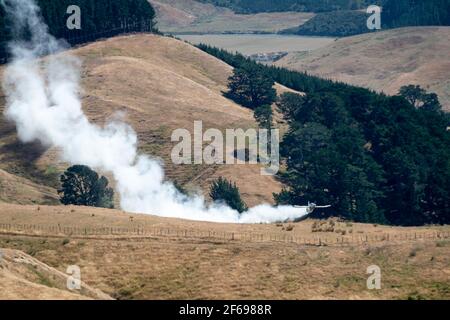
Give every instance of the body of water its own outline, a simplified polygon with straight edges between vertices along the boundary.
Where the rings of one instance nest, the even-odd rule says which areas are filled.
[[[193,44],[203,43],[233,52],[239,52],[245,55],[250,55],[260,53],[285,52],[310,51],[324,47],[334,42],[336,38],[322,37],[315,37],[288,35],[267,34],[206,34],[202,35],[175,35],[179,38],[187,41]]]

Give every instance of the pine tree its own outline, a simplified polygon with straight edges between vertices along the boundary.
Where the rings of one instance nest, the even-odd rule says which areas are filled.
[[[269,77],[256,65],[248,65],[243,68],[235,69],[233,75],[229,78],[228,91],[226,94],[227,97],[233,100],[237,103],[254,110],[255,109],[263,105],[270,105],[275,102],[276,96],[276,92],[274,88],[274,81]]]
[[[238,188],[236,184],[221,177],[220,177],[211,184],[210,192],[210,196],[213,201],[218,202],[223,202],[231,208],[241,213],[247,210],[247,206],[242,199]]]

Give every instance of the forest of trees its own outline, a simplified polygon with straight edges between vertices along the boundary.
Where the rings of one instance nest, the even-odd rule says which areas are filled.
[[[427,0],[423,1],[411,0],[385,0],[382,17],[383,25],[393,28],[407,26],[427,26],[431,25],[448,26],[450,25],[450,0]]]
[[[432,25],[443,26],[450,26],[450,0],[429,0],[425,1],[407,0],[380,0],[369,3],[361,3],[361,8],[365,8],[370,4],[375,4],[383,7],[381,17],[383,29],[410,26],[428,26]],[[336,11],[320,12],[304,24],[298,27],[283,30],[281,34],[293,34],[311,36],[333,36],[342,37],[371,32],[366,26],[366,22],[369,15],[362,11],[352,10],[347,10],[342,7]],[[338,2],[331,1],[333,4]]]
[[[305,97],[292,93],[283,94],[278,101],[278,107],[290,127],[281,144],[281,154],[288,168],[279,176],[287,188],[274,197],[279,204],[303,205],[309,201],[333,205],[332,209],[324,214],[340,216],[354,221],[392,224],[397,225],[420,225],[434,223],[450,223],[450,133],[446,130],[450,123],[450,115],[442,111],[437,96],[415,86],[405,86],[397,96],[388,96],[357,87],[322,79],[306,74],[271,66],[259,66],[264,73],[273,80],[295,90],[306,93]],[[241,55],[199,44],[201,49],[242,70],[255,63]]]
[[[78,44],[93,41],[100,38],[109,37],[126,32],[143,31],[141,32],[153,31],[155,23],[155,11],[148,1],[144,0],[36,0],[41,9],[42,15],[49,28],[50,32],[57,37],[66,39],[71,44]],[[0,63],[7,56],[6,43],[11,37],[11,31],[10,27],[12,24],[8,19],[1,5],[0,8]],[[81,11],[81,30],[69,30],[66,26],[66,21],[69,16],[66,9],[71,5],[76,5],[80,7]]]

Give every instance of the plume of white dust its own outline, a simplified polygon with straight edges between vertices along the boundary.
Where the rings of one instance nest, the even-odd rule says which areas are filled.
[[[80,76],[81,62],[67,51],[67,45],[51,36],[41,16],[40,9],[33,0],[0,0],[2,5],[14,24],[12,29],[15,39],[9,43],[12,59],[5,69],[3,87],[7,100],[5,116],[15,123],[20,140],[25,143],[38,141],[48,147],[60,149],[61,160],[73,164],[80,164],[111,173],[116,183],[116,191],[119,195],[121,209],[128,212],[153,214],[158,216],[180,218],[191,220],[231,223],[267,223],[299,218],[306,215],[306,209],[289,206],[274,207],[267,204],[256,206],[241,214],[221,203],[208,204],[202,196],[187,196],[180,193],[173,184],[165,180],[164,171],[159,161],[149,156],[138,154],[136,133],[130,126],[119,121],[113,121],[102,127],[90,122],[83,112],[80,94]],[[23,34],[27,34],[26,40],[19,40]]]

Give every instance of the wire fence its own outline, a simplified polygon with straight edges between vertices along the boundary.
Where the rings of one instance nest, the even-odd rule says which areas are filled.
[[[158,238],[162,237],[175,239],[192,239],[214,241],[226,241],[258,242],[267,243],[275,242],[284,243],[292,243],[301,245],[324,246],[329,246],[336,245],[340,246],[353,245],[360,245],[374,243],[383,243],[406,241],[441,240],[450,239],[450,231],[430,230],[422,230],[414,232],[382,233],[376,234],[372,233],[341,236],[337,236],[333,234],[322,234],[315,236],[300,236],[296,234],[282,233],[227,232],[223,231],[213,231],[163,228],[159,227],[152,228],[140,226],[130,227],[118,227],[112,226],[92,227],[64,226],[59,224],[55,225],[19,224],[5,224],[0,223],[0,234],[9,235],[24,235],[48,237],[98,238],[112,239],[117,238]]]

